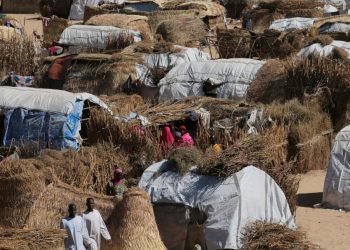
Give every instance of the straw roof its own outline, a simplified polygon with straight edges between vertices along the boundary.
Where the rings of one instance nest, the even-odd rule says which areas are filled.
[[[118,28],[135,30],[140,32],[144,38],[149,39],[151,38],[150,35],[151,32],[148,23],[148,18],[145,16],[136,15],[118,14],[103,14],[101,15],[97,15],[92,17],[88,20],[86,22],[87,25],[109,26],[113,26]]]
[[[199,16],[203,18],[204,17],[208,16],[209,17],[221,16],[225,14],[226,13],[226,9],[221,5],[217,3],[213,2],[199,1],[192,1],[194,2],[189,2],[183,3],[177,6],[176,9],[181,10],[187,10],[191,9],[198,10],[199,12]]]
[[[2,229],[0,232],[0,249],[15,250],[19,249],[24,250],[30,249],[51,250],[64,250],[64,239],[66,236],[66,232],[62,230],[56,229],[43,230],[23,229]]]
[[[137,250],[141,249],[148,250],[157,250],[166,249],[160,237],[154,215],[152,205],[150,202],[148,194],[140,188],[132,188],[124,193],[123,199],[120,205],[116,209],[111,217],[110,226],[110,233],[112,237],[113,246],[108,246],[110,250]]]
[[[26,227],[39,229],[57,227],[60,221],[66,214],[67,207],[69,203],[76,203],[79,211],[77,212],[82,212],[85,207],[86,198],[91,197],[95,199],[98,208],[106,219],[114,208],[115,204],[112,198],[84,191],[58,181],[51,173],[53,171],[39,164],[35,164],[35,160],[27,160],[20,160],[3,162],[0,172],[0,213],[2,216],[0,219],[0,226],[15,228],[21,228]]]
[[[339,22],[346,23],[350,23],[350,15],[339,15],[337,16],[333,16],[322,18],[315,20],[314,25],[315,28],[318,28],[327,23],[335,23]]]

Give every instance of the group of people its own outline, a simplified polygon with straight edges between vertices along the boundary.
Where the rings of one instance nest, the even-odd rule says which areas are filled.
[[[81,216],[77,215],[77,209],[75,204],[69,204],[68,209],[68,216],[62,219],[61,223],[60,228],[66,230],[68,237],[64,241],[65,246],[65,250],[99,250],[101,247],[101,236],[111,244],[111,237],[99,211],[93,208],[95,204],[93,198],[88,198],[86,202],[87,209]]]
[[[171,125],[165,125],[163,129],[162,134],[160,138],[160,144],[165,147],[176,147],[174,148],[183,147],[190,147],[194,146],[194,141],[190,134],[189,133],[185,125],[181,125],[179,128],[179,131],[175,131],[174,134],[170,126]]]

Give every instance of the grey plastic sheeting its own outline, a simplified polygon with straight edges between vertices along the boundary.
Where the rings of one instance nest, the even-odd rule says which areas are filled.
[[[295,228],[294,218],[291,213],[285,195],[272,178],[262,171],[252,166],[247,167],[233,175],[223,180],[216,177],[199,175],[193,172],[182,175],[174,172],[168,171],[169,166],[166,160],[151,165],[143,174],[139,183],[139,186],[149,193],[151,198],[152,203],[177,204],[182,204],[189,207],[198,209],[206,214],[207,218],[204,224],[205,238],[208,249],[221,249],[225,248],[236,249],[241,246],[240,239],[243,229],[246,224],[257,220],[285,224],[291,228]]]
[[[215,92],[218,98],[241,100],[245,99],[247,90],[251,83],[256,77],[258,71],[263,65],[266,62],[252,59],[240,58],[228,59],[205,61],[191,62],[181,64],[175,67],[159,82],[158,86],[160,86],[159,101],[177,100],[191,96],[204,96],[203,83],[209,79],[217,85]]]
[[[323,202],[325,206],[329,208],[340,209],[350,211],[350,126],[348,126],[343,129],[337,134],[331,154],[325,181],[323,195]]]

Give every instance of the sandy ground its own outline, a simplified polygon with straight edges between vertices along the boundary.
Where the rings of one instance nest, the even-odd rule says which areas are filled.
[[[297,209],[297,213],[296,217],[297,223],[301,230],[306,232],[310,241],[313,243],[317,244],[323,249],[341,250],[350,249],[350,213],[341,212],[336,210],[322,209],[312,208],[312,205],[321,202],[325,175],[325,171],[318,170],[316,171],[312,171],[302,176],[302,177],[298,193],[298,201],[299,205]]]

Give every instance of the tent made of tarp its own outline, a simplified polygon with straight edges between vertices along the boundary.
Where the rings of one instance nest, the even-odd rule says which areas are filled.
[[[319,33],[335,33],[340,32],[349,33],[350,31],[350,23],[327,23],[325,24],[319,28]]]
[[[98,6],[98,3],[101,1],[99,0],[73,0],[73,2],[71,6],[69,17],[69,19],[76,20],[83,20],[84,18],[85,6]]]
[[[210,58],[209,54],[205,53],[200,50],[196,48],[188,48],[180,46],[176,46],[177,50],[178,49],[183,51],[176,53],[167,53],[149,54],[145,54],[144,57],[144,62],[148,67],[153,68],[161,68],[167,70],[167,71],[180,64],[189,62],[202,61],[206,61],[210,60]]]
[[[200,175],[192,171],[183,175],[170,171],[170,164],[165,160],[150,166],[142,175],[139,186],[149,193],[152,203],[157,207],[155,214],[162,239],[168,249],[182,249],[181,239],[186,239],[186,235],[181,236],[176,233],[186,232],[187,225],[192,219],[191,212],[195,211],[202,222],[204,233],[204,239],[207,249],[237,249],[241,247],[240,237],[246,224],[257,220],[285,224],[291,228],[295,228],[295,221],[283,192],[272,178],[261,170],[252,166],[248,166],[235,174],[225,179],[221,179],[217,177]],[[175,213],[169,213],[160,220],[157,216],[162,204],[166,206],[176,206],[183,205],[188,208],[187,214],[179,215],[181,208]],[[174,218],[181,218],[178,222],[174,223]]]
[[[159,98],[161,101],[176,100],[188,97],[189,96],[201,96],[205,95],[204,84],[206,81],[211,86],[209,92],[214,94],[216,97],[221,98],[239,100],[243,100],[246,96],[247,89],[255,78],[257,73],[265,62],[257,60],[242,58],[236,58],[234,59],[228,59],[194,62],[184,63],[175,67],[159,82],[158,86],[160,86]]]
[[[120,36],[125,35],[131,35],[135,43],[141,41],[141,34],[135,31],[126,29],[122,29],[110,26],[104,26],[82,25],[73,25],[66,28],[61,35],[59,42],[60,44],[64,44],[70,46],[78,46],[90,48],[100,49],[104,49],[107,47],[108,43],[116,39]]]
[[[137,42],[141,41],[141,34],[138,32],[132,30],[122,29],[110,26],[104,26],[82,25],[73,25],[66,28],[61,35],[59,42],[61,44],[72,46],[97,49],[101,50],[106,48],[109,43],[114,40],[118,39],[119,36],[127,35],[131,35],[136,43]]]
[[[350,125],[344,128],[337,134],[331,154],[330,158],[327,172],[324,185],[323,196],[323,203],[327,208],[342,209],[350,212]]]
[[[337,48],[341,48],[345,50],[348,54],[348,58],[350,58],[350,42],[338,41],[334,41],[330,44],[324,46],[319,43],[316,43],[302,49],[298,54],[298,56],[305,58],[309,57],[310,56],[320,56],[325,57],[329,56],[333,54],[333,49]]]
[[[0,87],[0,107],[4,116],[4,124],[5,132],[3,136],[3,146],[15,145],[19,146],[28,145],[36,145],[40,149],[48,147],[55,149],[70,148],[77,149],[80,137],[81,120],[84,106],[86,102],[103,108],[109,110],[106,104],[97,97],[87,93],[74,93],[58,90],[29,88],[25,87]]]
[[[291,18],[275,20],[270,26],[269,29],[271,29],[276,30],[281,32],[295,30],[309,29],[313,26],[315,19],[316,18],[308,18],[294,17],[296,18]]]

